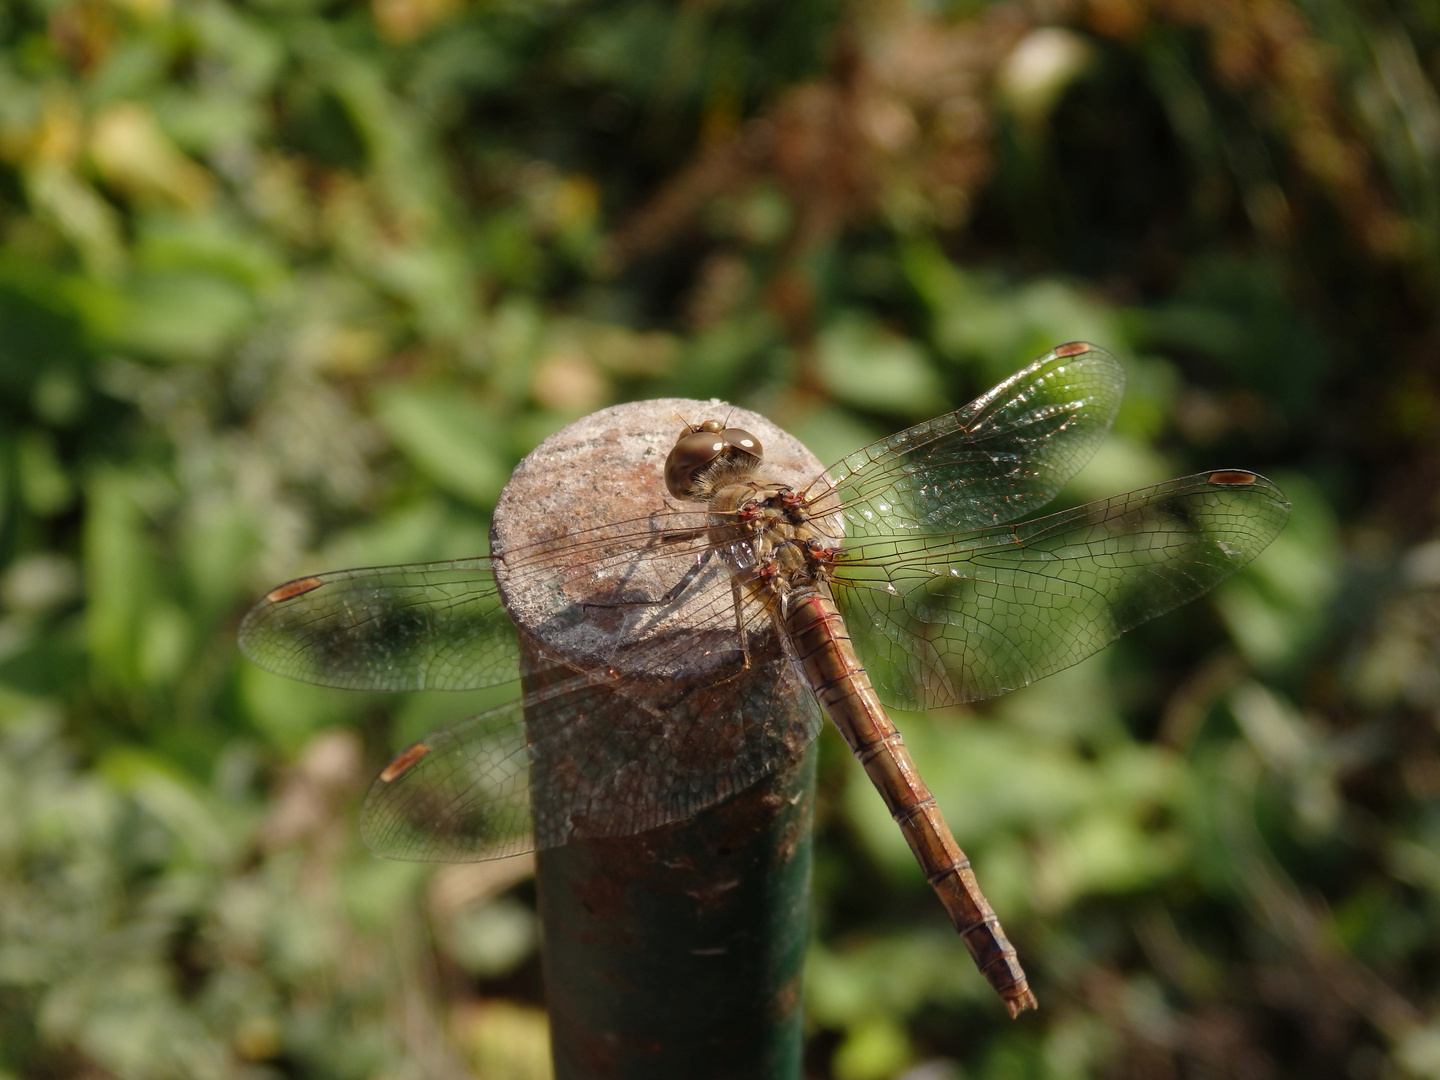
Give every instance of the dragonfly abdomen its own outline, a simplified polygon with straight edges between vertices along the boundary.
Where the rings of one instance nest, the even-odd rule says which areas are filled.
[[[954,839],[935,801],[909,754],[902,737],[889,718],[855,652],[844,622],[826,585],[822,583],[795,590],[787,598],[783,620],[798,659],[814,692],[882,797],[975,962],[1013,1015],[1038,1005],[1014,949],[978,885],[967,857]]]

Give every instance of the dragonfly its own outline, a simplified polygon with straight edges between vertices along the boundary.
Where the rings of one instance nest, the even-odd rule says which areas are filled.
[[[688,818],[796,759],[830,717],[879,792],[972,958],[1013,1016],[1038,1005],[1021,963],[886,709],[933,709],[992,697],[1073,665],[1134,627],[1202,595],[1255,558],[1282,531],[1290,508],[1277,486],[1249,469],[1215,469],[1037,517],[1093,454],[1115,420],[1125,385],[1122,365],[1099,346],[1074,341],[1055,348],[964,407],[875,442],[816,474],[778,473],[753,434],[715,417],[686,424],[662,462],[657,454],[624,474],[645,490],[648,512],[612,491],[584,518],[537,514],[542,534],[492,545],[489,555],[438,563],[345,570],[301,577],[274,588],[251,608],[239,628],[242,653],[270,672],[322,685],[371,690],[472,689],[513,681],[523,661],[513,618],[551,633],[525,657],[527,693],[404,748],[380,773],[361,807],[361,834],[378,855],[409,860],[461,861],[497,858],[586,838],[623,836]],[[759,696],[799,704],[775,714],[742,688],[760,685]],[[633,706],[621,722],[602,704],[616,696]]]

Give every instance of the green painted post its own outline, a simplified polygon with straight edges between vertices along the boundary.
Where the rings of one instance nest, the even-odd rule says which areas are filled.
[[[809,750],[794,765],[688,821],[621,840],[582,841],[541,853],[536,867],[544,934],[544,968],[556,1080],[753,1078],[757,1080],[799,1080],[803,1030],[801,983],[808,924],[814,756]]]
[[[691,688],[680,671],[653,672],[656,699],[702,715],[742,715],[745,731],[765,731],[788,747],[782,764],[763,778],[696,814],[631,835],[575,840],[540,852],[537,864],[545,981],[557,1080],[799,1080],[802,1044],[801,982],[808,924],[815,756],[799,734],[814,722],[814,703],[787,677],[790,662],[778,648],[754,653],[744,674]],[[799,443],[757,416],[714,403],[671,400],[622,405],[587,417],[547,440],[519,465],[498,506],[491,541],[496,552],[666,510],[661,468],[683,419],[706,419],[719,410],[760,437],[775,471],[800,486],[822,469]],[[674,583],[675,560],[652,557],[623,570],[608,564],[594,582],[578,571],[557,580],[510,583],[505,603],[522,631],[531,691],[563,675],[548,658],[630,674],[614,650],[614,627],[635,624],[635,610],[594,603],[583,621],[572,618],[576,603],[615,594],[618,573],[627,595],[661,596]],[[597,758],[612,744],[643,743],[656,718],[629,698],[598,689],[586,698],[584,722],[567,731],[563,752],[536,751],[531,768],[532,807],[541,835],[570,829],[570,819],[553,812],[554,792],[577,783],[571,763],[582,739],[598,739]],[[682,756],[656,770],[684,791],[687,760],[712,758],[699,773],[722,771],[735,752],[734,731],[690,728],[656,744]],[[727,600],[729,588],[723,574],[713,574],[693,603],[646,609],[650,633],[683,635],[687,614]],[[694,658],[703,671],[704,644],[695,645]],[[596,813],[608,822],[616,816],[601,803]],[[543,733],[532,728],[532,742],[545,745]]]

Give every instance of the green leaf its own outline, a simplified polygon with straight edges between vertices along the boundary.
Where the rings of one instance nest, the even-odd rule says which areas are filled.
[[[911,1061],[913,1054],[904,1029],[895,1018],[883,1015],[873,1015],[849,1030],[833,1060],[834,1075],[839,1080],[883,1080],[893,1077]]]
[[[915,343],[883,328],[877,323],[854,314],[845,316],[820,333],[818,344],[821,377],[829,390],[839,399],[870,412],[880,412],[915,417],[926,417],[947,411],[948,405],[939,381],[923,350]]]
[[[398,447],[422,473],[454,494],[479,506],[492,506],[509,475],[505,465],[493,448],[495,419],[461,391],[449,387],[389,387],[374,400],[375,416]]]
[[[135,477],[110,467],[97,471],[87,487],[84,550],[87,639],[96,670],[123,687],[138,681],[141,629],[155,590],[156,574],[146,534],[144,516],[136,497]]]
[[[134,277],[125,291],[127,311],[112,329],[112,344],[161,360],[184,363],[215,360],[255,318],[256,310],[250,295],[231,280],[191,269],[146,273]]]

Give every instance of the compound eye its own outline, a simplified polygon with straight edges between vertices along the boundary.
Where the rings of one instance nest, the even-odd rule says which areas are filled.
[[[742,454],[752,457],[758,461],[763,458],[763,451],[759,440],[749,432],[736,428],[727,428],[720,434],[728,447]],[[736,456],[732,451],[731,457]]]
[[[726,442],[719,430],[696,430],[692,428],[680,436],[667,458],[664,475],[667,489],[673,497],[684,499],[692,499],[696,475],[710,466],[725,452]]]

